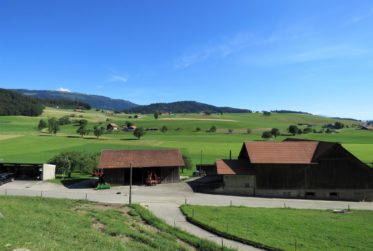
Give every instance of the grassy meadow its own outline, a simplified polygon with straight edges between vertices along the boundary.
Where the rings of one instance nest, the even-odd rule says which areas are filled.
[[[128,149],[151,148],[178,148],[192,159],[193,164],[200,164],[202,154],[202,163],[212,163],[219,158],[228,158],[230,149],[233,157],[237,156],[244,141],[253,140],[260,140],[262,132],[275,127],[280,129],[281,133],[286,133],[287,127],[292,124],[304,123],[313,124],[315,129],[319,129],[323,125],[327,123],[333,123],[338,120],[305,114],[273,114],[265,117],[262,113],[210,115],[198,114],[177,114],[173,116],[163,115],[156,120],[152,114],[140,115],[138,119],[130,118],[128,114],[115,114],[111,115],[100,111],[91,110],[84,113],[52,108],[46,108],[41,117],[5,116],[0,116],[0,162],[44,162],[60,152],[74,150],[93,152],[99,152],[103,149]],[[75,114],[75,119],[87,119],[89,129],[100,122],[105,126],[110,121],[122,126],[128,121],[145,128],[160,128],[165,125],[169,130],[163,133],[159,131],[147,132],[144,137],[138,140],[129,132],[119,131],[105,134],[98,139],[94,137],[93,133],[83,138],[76,133],[77,127],[73,125],[63,125],[57,135],[51,135],[46,132],[39,132],[36,127],[40,119],[47,119],[51,117],[60,117],[71,114]],[[358,130],[352,127],[343,129],[339,133],[331,134],[324,134],[312,133],[296,136],[300,138],[304,138],[340,142],[355,155],[365,162],[369,163],[373,161],[373,132]],[[358,122],[346,120],[340,120],[345,124],[350,126]],[[218,131],[211,133],[206,131],[212,126],[216,126]],[[280,136],[275,140],[282,140],[289,136]],[[251,129],[251,133],[247,134],[247,128]],[[195,131],[198,126],[201,130],[199,132]],[[234,130],[229,134],[229,129]],[[190,174],[191,170],[185,173]]]
[[[221,250],[220,246],[208,241],[200,239],[169,225],[157,218],[144,208],[138,205],[129,206],[117,205],[109,205],[79,201],[60,199],[51,199],[41,198],[0,196],[0,245],[0,250],[8,251],[18,249],[47,251],[48,250],[144,250]]]
[[[305,250],[309,251],[326,250],[333,251],[346,250],[373,250],[373,211],[354,210],[341,214],[334,213],[329,210],[322,210],[275,208],[223,207],[184,205],[181,208],[182,212],[187,216],[189,220],[211,231],[224,236],[269,249],[282,250]]]

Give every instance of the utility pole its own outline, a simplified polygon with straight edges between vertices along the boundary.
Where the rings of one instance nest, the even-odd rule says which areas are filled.
[[[199,169],[201,169],[202,165],[202,155],[203,151],[201,149],[200,160],[200,168]],[[197,170],[199,171],[201,170]]]
[[[133,204],[132,203],[132,165],[130,162],[130,180],[129,195],[129,205]]]

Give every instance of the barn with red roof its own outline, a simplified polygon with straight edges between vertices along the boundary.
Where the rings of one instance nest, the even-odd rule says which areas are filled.
[[[221,193],[269,197],[283,197],[352,200],[373,200],[373,169],[354,156],[339,143],[305,140],[294,140],[290,139],[282,142],[260,141],[244,142],[237,160],[217,160],[215,164],[216,172],[210,176],[209,180],[214,180],[213,190],[209,185],[205,184],[206,191]],[[210,177],[215,175],[215,180]]]

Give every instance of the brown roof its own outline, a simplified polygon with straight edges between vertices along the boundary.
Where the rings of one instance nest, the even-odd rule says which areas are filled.
[[[112,126],[113,127],[118,127],[118,125],[114,123],[109,123],[108,125]]]
[[[222,175],[236,175],[234,174],[242,175],[246,175],[253,174],[253,169],[249,167],[249,163],[247,161],[243,160],[217,160],[216,163],[216,168],[217,174]]]
[[[315,141],[286,141],[284,142],[245,142],[244,145],[245,148],[249,157],[250,163],[257,164],[309,164],[311,163],[319,142]]]
[[[185,165],[181,154],[179,150],[175,149],[167,149],[163,150],[102,150],[98,168],[129,168],[131,164],[132,168],[152,167],[180,167]]]

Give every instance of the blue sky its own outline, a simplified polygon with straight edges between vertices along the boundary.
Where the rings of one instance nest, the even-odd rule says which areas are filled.
[[[263,0],[177,1],[73,0],[57,1],[17,0],[0,0],[0,87],[55,90],[60,89],[125,99],[141,104],[182,100],[194,100],[221,106],[229,106],[261,110],[283,109],[300,110],[323,115],[350,117],[362,119],[373,119],[373,111],[371,104],[373,90],[373,2],[356,0],[300,1]]]

